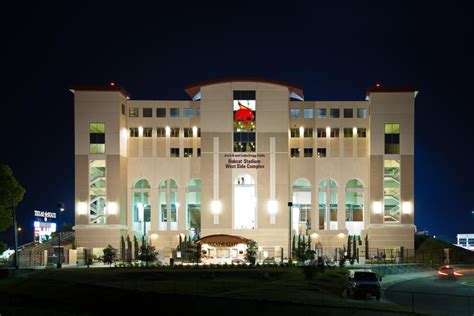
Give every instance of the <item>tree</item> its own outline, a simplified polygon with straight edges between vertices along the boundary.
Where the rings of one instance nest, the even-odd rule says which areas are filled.
[[[125,240],[123,235],[121,236],[120,245],[120,254],[121,260],[125,260]]]
[[[256,242],[252,240],[247,244],[247,248],[245,256],[246,260],[252,265],[255,265],[257,250],[258,250],[258,246]]]
[[[292,250],[290,256],[289,260],[290,259],[295,258],[296,256],[297,251],[296,248],[296,235],[293,235],[292,244]]]
[[[104,264],[109,264],[110,267],[116,260],[117,262],[117,249],[113,248],[110,244],[105,248],[103,250],[103,254],[104,252],[103,259]]]
[[[0,242],[0,254],[4,254],[3,253],[7,248],[7,244],[1,241]]]
[[[139,253],[139,245],[138,240],[136,236],[134,236],[134,258],[137,259],[138,259]]]
[[[348,235],[347,244],[347,259],[351,259],[352,258],[351,251],[351,235]]]
[[[143,242],[140,248],[139,252],[138,259],[144,262],[145,262],[147,266],[149,262],[153,262],[157,260],[157,255],[159,254],[155,251],[155,247],[145,242]]]
[[[0,164],[0,232],[8,229],[13,223],[13,216],[12,212],[15,207],[22,201],[25,191],[24,189],[14,177],[11,169],[8,165]]]
[[[365,239],[365,258],[368,259],[369,259],[369,247],[368,234],[366,234]]]
[[[127,235],[127,256],[126,261],[130,263],[132,259],[132,245],[129,235]]]

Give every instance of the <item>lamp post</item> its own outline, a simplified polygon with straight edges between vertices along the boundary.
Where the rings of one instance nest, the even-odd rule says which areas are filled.
[[[288,259],[291,260],[292,258],[291,240],[291,234],[292,214],[291,209],[293,205],[293,203],[292,202],[288,202],[289,212],[289,227],[288,252]]]
[[[61,252],[61,212],[65,211],[64,210],[64,204],[60,202],[60,203],[57,204],[58,210],[59,208],[58,228],[58,254],[57,269],[62,268],[62,262],[61,257],[62,259]]]
[[[17,230],[19,235],[18,236],[18,242],[21,247],[21,239],[22,227],[18,227]]]
[[[13,196],[13,192],[11,190],[12,210],[13,215],[14,233],[14,241],[15,261],[15,266],[14,264],[15,270],[18,270],[19,269],[19,265],[18,246],[18,232],[16,214],[16,209],[15,200]]]

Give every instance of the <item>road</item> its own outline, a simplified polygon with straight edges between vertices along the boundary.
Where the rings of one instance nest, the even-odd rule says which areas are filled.
[[[398,304],[411,308],[416,312],[425,312],[437,315],[454,315],[459,316],[466,315],[470,316],[474,315],[474,286],[465,285],[466,280],[474,281],[474,269],[463,267],[465,276],[458,279],[440,279],[435,272],[430,276],[408,280],[392,284],[385,289],[385,298]]]

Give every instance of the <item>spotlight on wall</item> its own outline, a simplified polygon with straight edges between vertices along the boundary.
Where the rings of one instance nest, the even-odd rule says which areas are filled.
[[[221,208],[222,206],[220,201],[218,200],[213,200],[211,203],[211,212],[214,214],[219,214],[221,212]]]
[[[344,233],[340,233],[336,236],[340,238],[344,238],[345,236],[345,234]]]
[[[411,202],[407,201],[406,201],[402,203],[402,213],[405,214],[411,214],[412,210],[412,206]]]
[[[276,200],[269,200],[267,203],[267,209],[270,214],[275,214],[277,212],[278,208],[278,204]]]
[[[78,207],[78,214],[81,215],[86,215],[87,213],[87,203],[85,202],[78,202],[77,209]]]
[[[373,202],[373,212],[376,214],[380,214],[382,213],[382,209],[383,207],[381,202],[380,201],[377,201]]]
[[[150,237],[153,241],[154,240],[158,239],[158,235],[155,233],[153,234],[151,234]]]
[[[118,206],[116,202],[109,202],[107,205],[107,210],[109,215],[115,215],[117,214]]]

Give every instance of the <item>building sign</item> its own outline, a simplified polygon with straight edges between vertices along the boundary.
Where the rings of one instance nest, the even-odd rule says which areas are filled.
[[[265,159],[265,154],[247,153],[231,153],[229,154],[225,154],[223,158],[226,158],[225,163],[225,169],[264,169],[265,167],[262,159]]]
[[[52,233],[56,232],[56,223],[44,221],[34,221],[34,240],[39,242],[40,243],[47,241],[52,238],[51,237]]]
[[[35,217],[50,218],[56,218],[56,213],[52,212],[46,212],[42,211],[34,210],[34,215]]]
[[[232,247],[237,246],[238,243],[236,242],[209,242],[208,245],[212,247]]]

